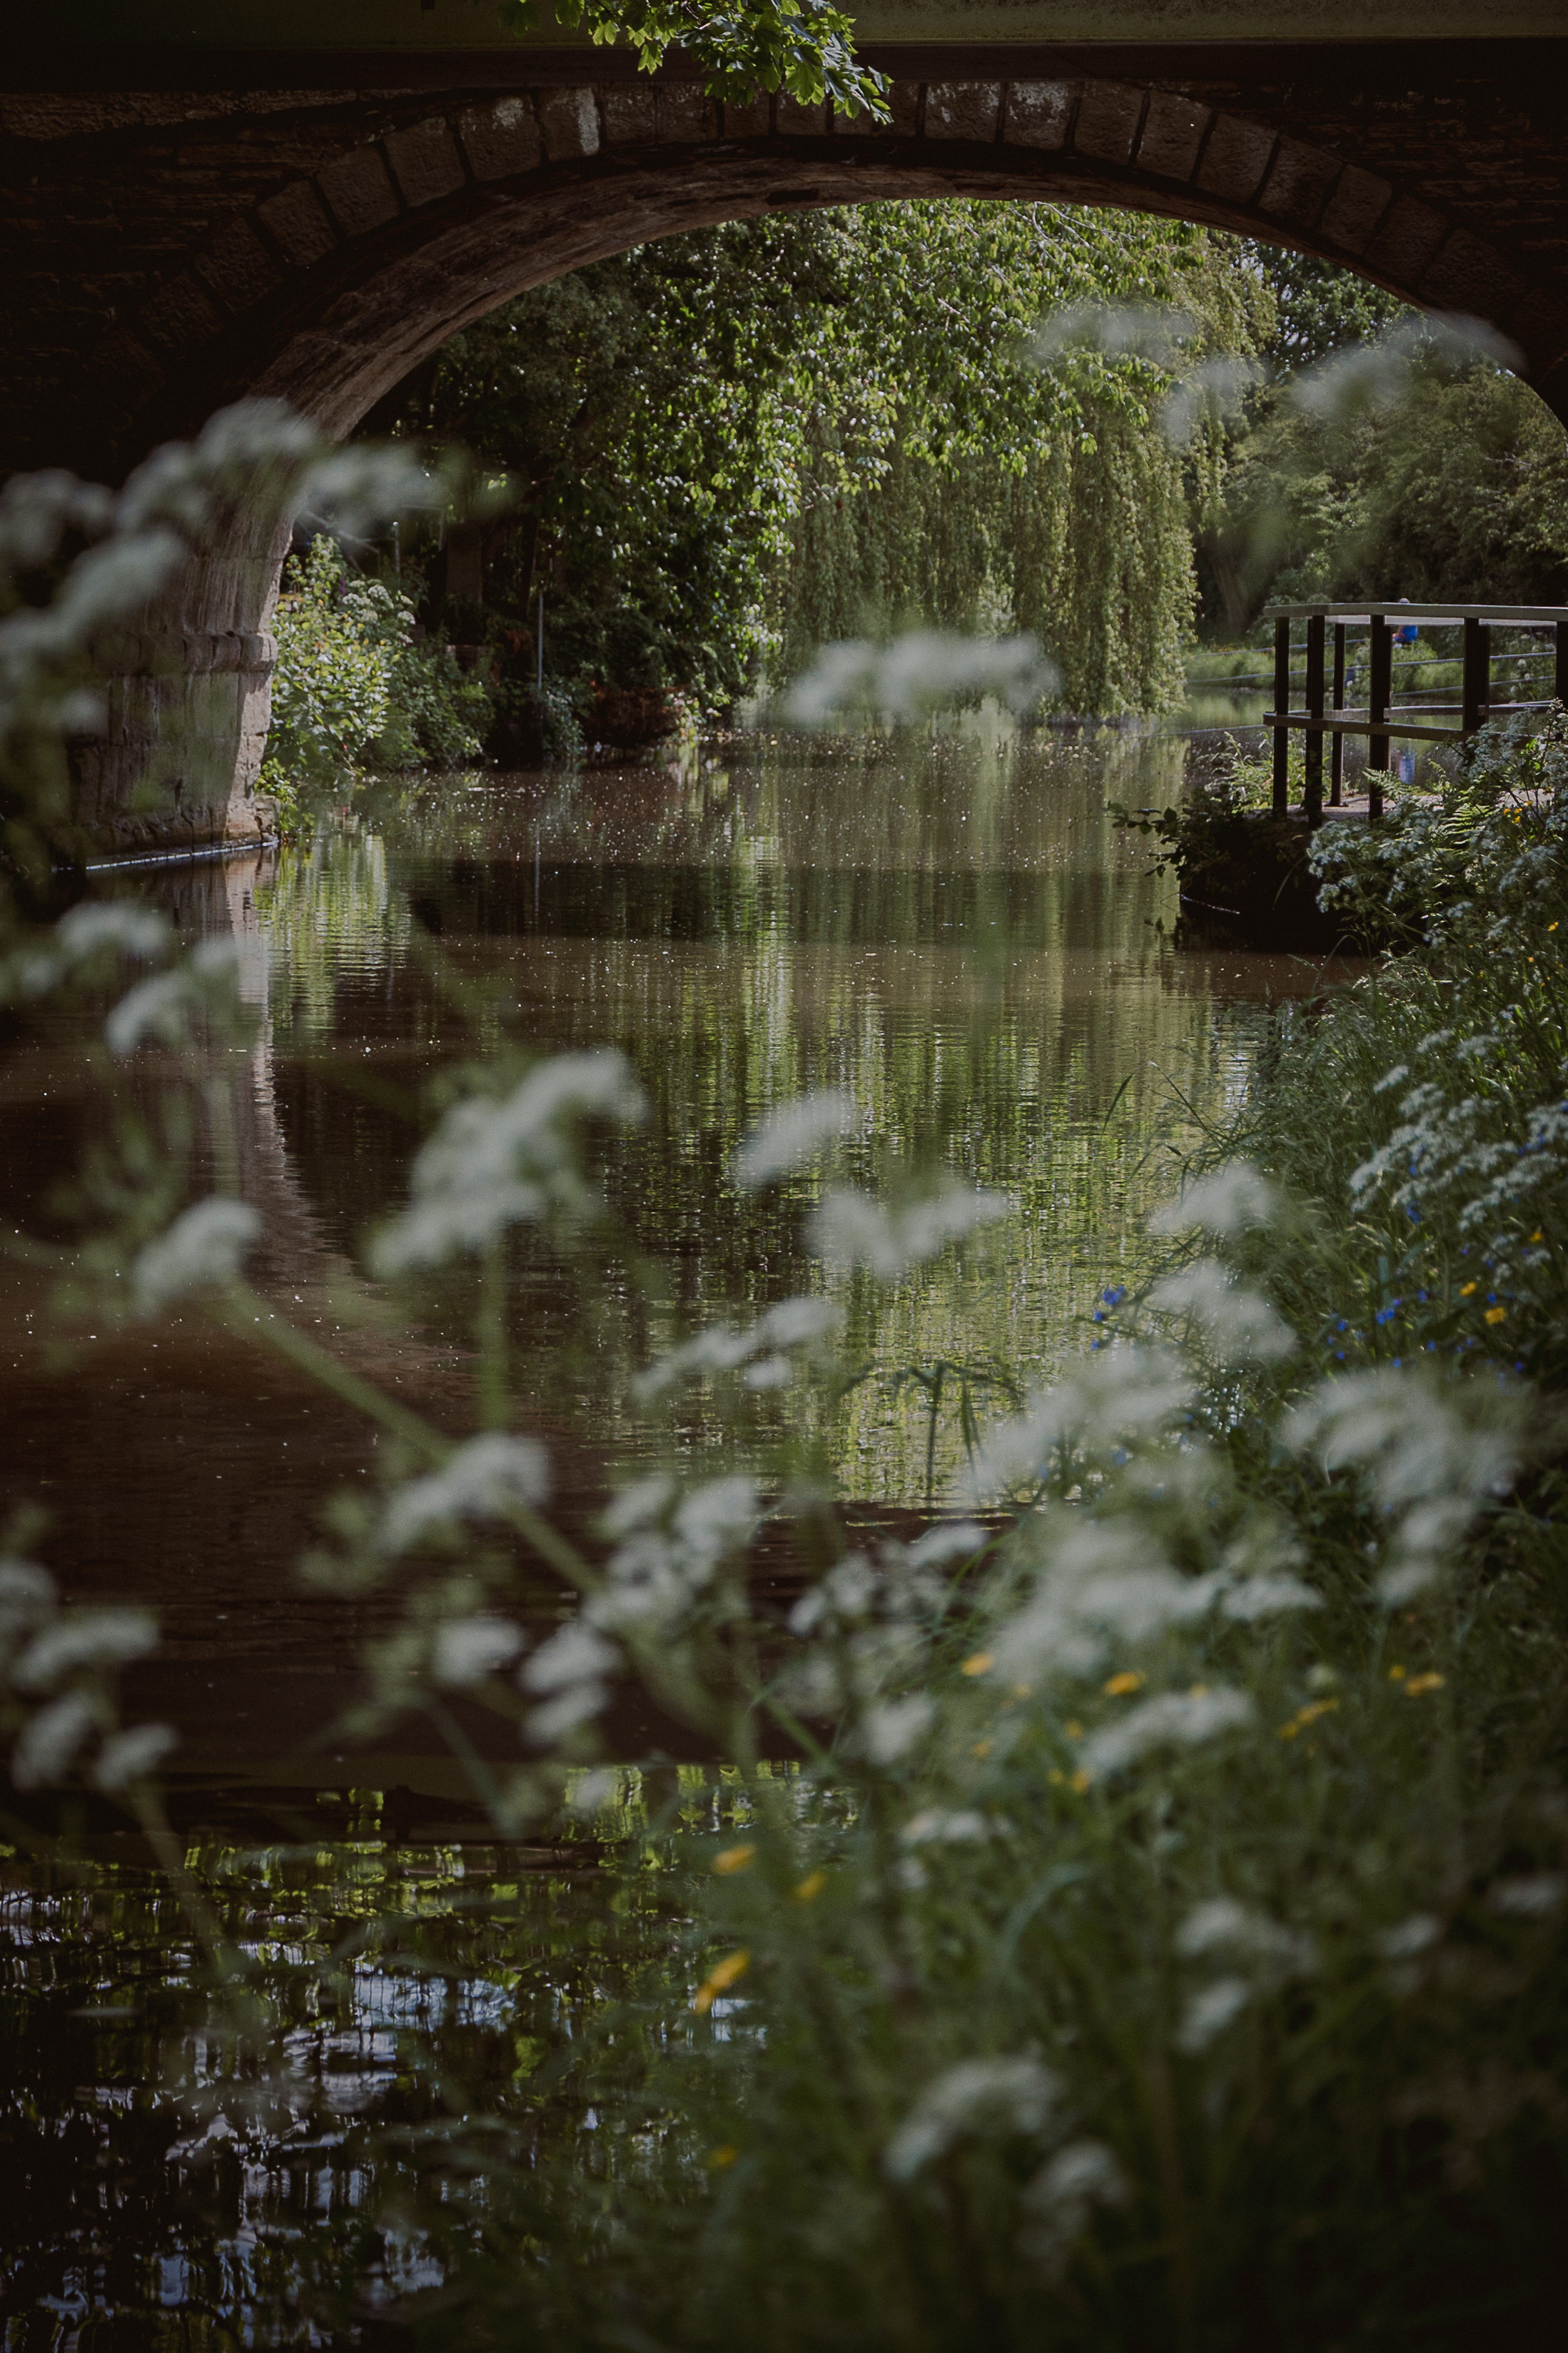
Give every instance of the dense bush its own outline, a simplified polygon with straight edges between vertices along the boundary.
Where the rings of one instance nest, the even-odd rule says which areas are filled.
[[[288,567],[272,624],[278,645],[268,757],[260,779],[262,790],[290,799],[299,787],[337,784],[364,767],[404,769],[426,763],[451,767],[479,755],[490,718],[490,702],[484,678],[463,674],[449,645],[418,638],[414,603],[396,586],[353,573],[335,542],[321,534]]]

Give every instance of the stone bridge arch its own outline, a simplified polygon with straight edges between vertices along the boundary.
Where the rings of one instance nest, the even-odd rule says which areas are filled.
[[[274,394],[342,433],[448,335],[525,289],[637,242],[776,207],[948,195],[1083,202],[1178,216],[1318,255],[1356,270],[1412,303],[1481,318],[1516,345],[1525,376],[1568,415],[1568,144],[1558,41],[1428,44],[1423,60],[1369,43],[1350,69],[1344,50],[949,52],[890,54],[892,120],[883,127],[777,98],[722,106],[680,76],[633,77],[605,55],[512,57],[489,89],[469,57],[451,74],[405,72],[414,88],[318,90],[209,82],[200,90],[33,90],[0,100],[10,200],[25,256],[0,370],[0,424],[14,463],[68,463],[113,479],[158,440],[193,430],[216,406],[253,392]],[[279,550],[254,547],[195,575],[146,634],[146,658],[112,697],[109,737],[83,755],[89,813],[120,837],[255,830],[247,803],[262,752]],[[184,700],[181,758],[204,741],[207,782],[167,776],[178,817],[126,818],[127,784],[158,760],[173,698]]]

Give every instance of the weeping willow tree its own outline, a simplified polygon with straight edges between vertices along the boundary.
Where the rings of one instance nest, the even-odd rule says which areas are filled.
[[[1211,496],[1224,453],[1221,433],[1204,417],[1184,443],[1163,429],[1173,375],[1219,353],[1247,359],[1273,322],[1269,291],[1248,250],[1189,226],[1047,206],[952,201],[863,207],[834,216],[840,270],[855,299],[833,313],[797,371],[798,473],[771,575],[766,632],[780,672],[798,669],[821,641],[922,622],[955,628],[1031,629],[1061,670],[1060,707],[1085,713],[1160,711],[1177,700],[1194,593],[1192,515]],[[1154,334],[1152,313],[1186,322]]]

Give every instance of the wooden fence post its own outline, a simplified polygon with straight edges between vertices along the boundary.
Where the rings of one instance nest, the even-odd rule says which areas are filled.
[[[1346,642],[1344,623],[1336,621],[1333,631],[1333,665],[1331,709],[1336,715],[1343,712],[1346,663],[1345,657]],[[1330,806],[1342,807],[1343,765],[1344,736],[1336,731],[1331,741],[1331,781]]]
[[[1489,701],[1489,630],[1478,618],[1467,617],[1463,623],[1461,710],[1461,733],[1466,736],[1474,733],[1484,723]]]
[[[1289,617],[1282,616],[1275,621],[1274,700],[1276,723],[1273,732],[1272,807],[1275,818],[1284,817],[1288,807],[1289,766],[1289,736],[1288,721],[1290,695],[1290,628]]]
[[[1392,633],[1386,616],[1373,612],[1370,617],[1369,679],[1369,725],[1374,729],[1387,719],[1392,692]],[[1379,818],[1383,813],[1383,786],[1391,753],[1387,733],[1373,733],[1368,744],[1368,780],[1369,818]]]
[[[1325,714],[1325,617],[1320,612],[1310,615],[1307,624],[1306,654],[1306,709],[1309,719],[1321,720]],[[1316,828],[1322,821],[1322,731],[1309,726],[1305,735],[1303,810],[1309,828]]]

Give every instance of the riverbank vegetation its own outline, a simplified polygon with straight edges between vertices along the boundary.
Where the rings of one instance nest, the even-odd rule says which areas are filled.
[[[468,1318],[477,1408],[470,1435],[433,1428],[245,1281],[257,1213],[210,1183],[202,1125],[250,1025],[237,960],[131,902],[88,902],[11,944],[5,989],[19,1018],[81,1000],[102,1012],[92,1156],[49,1235],[16,1238],[101,1329],[175,1311],[216,1316],[362,1410],[380,1439],[365,1474],[331,1503],[307,1577],[374,1603],[378,1625],[340,1742],[415,1717],[448,1727],[514,1873],[470,1913],[354,1847],[331,1926],[299,1900],[283,1854],[229,1857],[210,1877],[170,1830],[159,1779],[174,1733],[121,1716],[119,1673],[156,1639],[142,1612],[68,1607],[20,1524],[0,1574],[0,1705],[19,1806],[119,1806],[166,1873],[190,1957],[136,2129],[209,2232],[215,2302],[252,2343],[399,2328],[413,2343],[963,2353],[1050,2341],[1102,2353],[1545,2341],[1556,2325],[1568,2120],[1563,1922],[1568,1883],[1568,1657],[1562,1460],[1568,1028],[1568,758],[1558,732],[1487,748],[1498,790],[1408,954],[1280,1025],[1251,1099],[1208,1143],[1156,1225],[1169,1257],[1139,1296],[1106,1293],[1092,1343],[1057,1385],[988,1420],[950,1517],[912,1543],[854,1535],[802,1403],[764,1479],[690,1472],[681,1400],[839,1399],[856,1374],[824,1292],[757,1300],[647,1363],[640,1394],[669,1414],[664,1454],[618,1487],[591,1543],[550,1516],[550,1462],[513,1403],[512,1244],[528,1229],[554,1244],[566,1282],[609,1249],[597,1179],[608,1140],[645,1115],[639,1077],[614,1050],[538,1060],[482,1006],[473,1061],[432,1078],[408,1197],[379,1227],[367,1263],[413,1317],[436,1293]],[[819,1264],[888,1293],[1009,1214],[952,1154],[896,1171],[834,1093],[786,1104],[741,1144],[722,1182],[758,1201],[790,1186]],[[5,788],[26,798],[90,581],[148,593],[103,564],[68,577],[56,632],[16,632]],[[224,2231],[244,2170],[290,2165],[342,2190],[237,2254]],[[632,1775],[603,1728],[636,1686],[715,1762]],[[145,481],[99,528],[176,530],[234,453],[218,432],[178,483]],[[366,2036],[392,2055],[363,2096],[336,2100],[328,2053]],[[749,1574],[765,1530],[794,1551],[789,1590]],[[485,1716],[513,1761],[480,1760],[462,1727]],[[89,510],[53,484],[58,537]],[[550,1864],[547,1902],[524,1884],[528,1847]]]

